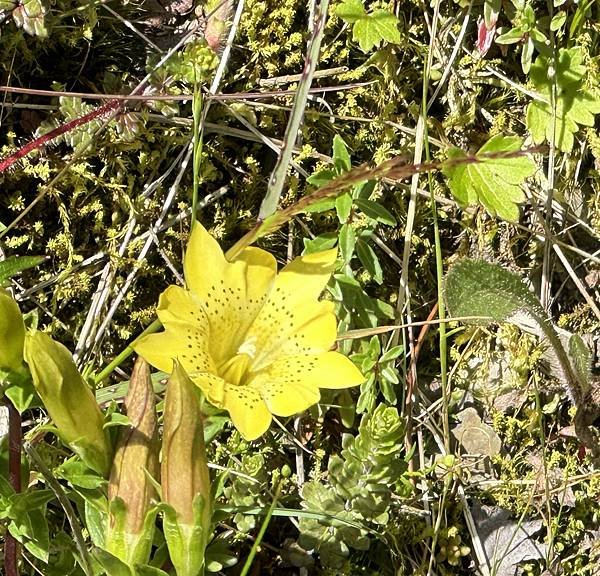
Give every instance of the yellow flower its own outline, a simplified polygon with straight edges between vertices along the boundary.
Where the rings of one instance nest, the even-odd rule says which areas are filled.
[[[296,258],[277,274],[276,261],[270,253],[254,247],[245,248],[232,262],[227,261],[218,243],[198,222],[191,236],[184,260],[184,270],[187,289],[171,286],[160,296],[157,314],[165,328],[164,332],[146,336],[133,345],[136,352],[161,371],[172,372],[174,359],[179,361],[194,383],[199,386],[211,403],[228,411],[235,426],[247,440],[255,439],[268,430],[272,415],[289,416],[302,411],[320,400],[319,388],[344,388],[362,383],[365,379],[351,361],[343,355],[330,350],[336,340],[336,320],[331,301],[317,301],[335,266],[336,249]]]

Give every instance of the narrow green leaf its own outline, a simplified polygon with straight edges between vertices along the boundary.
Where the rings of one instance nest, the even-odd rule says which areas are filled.
[[[352,197],[350,193],[346,192],[336,198],[335,203],[336,212],[339,220],[341,224],[346,223],[350,215],[352,208]]]
[[[393,215],[384,207],[379,203],[363,198],[355,198],[354,203],[365,215],[381,223],[396,227],[397,222]]]
[[[376,254],[369,244],[361,239],[356,240],[356,249],[358,257],[369,273],[378,284],[382,284],[383,280],[383,275],[381,266],[378,258]]]
[[[351,159],[346,145],[344,141],[340,136],[336,134],[333,140],[333,160],[335,168],[338,174],[351,170]]]
[[[403,345],[399,345],[391,348],[384,353],[379,360],[380,363],[387,362],[393,360],[397,358],[403,353],[404,349]]]
[[[8,280],[23,271],[37,266],[46,260],[46,258],[42,256],[12,256],[0,262],[0,286]]]
[[[308,254],[325,250],[333,248],[338,240],[338,237],[336,233],[326,233],[320,235],[313,239],[303,238],[304,249],[303,254]]]
[[[354,253],[355,246],[356,242],[355,232],[351,225],[345,223],[340,230],[339,239],[339,244],[341,256],[345,263],[350,261]]]

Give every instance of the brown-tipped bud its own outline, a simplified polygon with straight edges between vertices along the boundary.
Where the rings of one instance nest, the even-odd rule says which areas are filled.
[[[175,363],[173,372],[168,382],[165,397],[161,472],[162,500],[174,508],[182,524],[194,524],[192,504],[198,493],[208,502],[210,498],[210,480],[205,448],[202,417],[196,388],[179,363]]]
[[[148,363],[140,357],[135,363],[125,403],[129,424],[120,431],[110,476],[108,493],[110,514],[105,549],[130,565],[148,562],[153,538],[155,513],[150,513],[155,490],[152,479],[157,479],[159,472],[159,458],[158,429],[154,393]]]
[[[24,357],[31,373],[34,386],[58,431],[60,436],[81,458],[90,467],[103,475],[108,476],[112,453],[111,447],[104,429],[104,417],[91,390],[79,372],[68,349],[42,332],[35,331],[27,334],[25,338]]]
[[[0,369],[16,371],[22,365],[25,335],[25,330],[22,316],[18,306],[12,297],[6,292],[0,289]]]
[[[163,526],[171,560],[179,576],[197,576],[204,573],[204,553],[210,533],[212,509],[210,490],[210,480],[205,448],[202,418],[197,390],[179,363],[175,362],[173,372],[168,382],[165,400],[162,452],[161,477],[163,508]]]

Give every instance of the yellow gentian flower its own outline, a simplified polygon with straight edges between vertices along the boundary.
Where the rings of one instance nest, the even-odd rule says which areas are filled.
[[[157,368],[170,373],[176,359],[213,405],[228,411],[235,426],[246,440],[256,439],[267,430],[273,415],[289,416],[302,411],[320,400],[319,388],[345,388],[363,383],[364,377],[351,361],[343,355],[331,350],[336,338],[336,321],[333,302],[318,300],[334,268],[337,250],[324,251],[296,258],[278,273],[274,255],[254,247],[247,247],[231,262],[226,259],[218,243],[200,224],[196,223],[183,261],[187,289],[170,285],[160,296],[157,314],[166,331],[144,337],[132,345],[136,352]]]

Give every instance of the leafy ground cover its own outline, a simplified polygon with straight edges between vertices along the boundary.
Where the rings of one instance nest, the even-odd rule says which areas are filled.
[[[5,574],[299,574],[600,575],[600,476],[598,472],[600,277],[599,5],[592,0],[541,2],[312,2],[251,0],[219,3],[2,0],[0,4],[2,95],[0,157],[0,379],[4,405],[0,467],[0,529]],[[297,318],[322,320],[306,337],[325,354],[333,311],[338,323],[335,358],[349,358],[329,371],[298,364],[297,380],[274,379],[286,394],[256,400],[262,417],[243,408],[249,398],[228,399],[245,381],[249,358],[264,350],[266,367],[280,360],[269,340],[279,329],[287,344],[298,342]],[[310,294],[322,316],[268,296],[257,305],[272,323],[259,324],[252,349],[226,348],[247,320],[223,302],[238,288],[248,289],[246,304],[274,277],[273,262],[301,278],[289,298]],[[177,342],[140,334],[166,329],[205,341],[200,320],[189,320],[200,295],[210,332],[206,361],[222,358],[209,380],[198,376]],[[232,262],[269,262],[245,284],[235,283],[219,250]],[[174,373],[156,357],[164,343],[180,359]],[[230,292],[204,287],[204,277],[226,281]],[[315,275],[327,283],[322,303],[316,304]],[[135,362],[130,344],[155,366]],[[309,272],[314,261],[324,263],[325,271]]]

